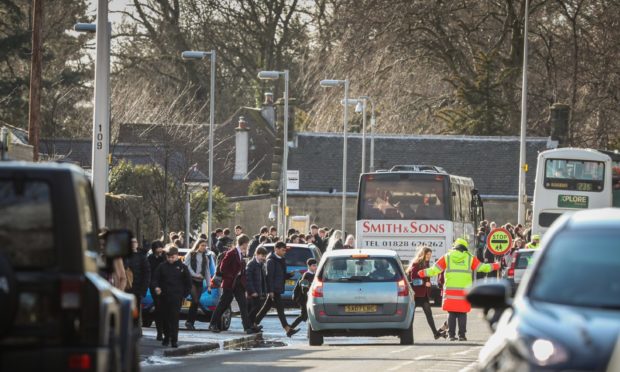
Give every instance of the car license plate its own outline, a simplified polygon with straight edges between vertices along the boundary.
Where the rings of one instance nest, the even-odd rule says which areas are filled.
[[[377,305],[345,305],[345,313],[373,313],[377,312]]]
[[[187,300],[184,300],[182,306],[184,308],[189,308],[191,305],[191,301]]]
[[[295,280],[286,280],[286,285],[290,286],[294,286],[296,284]]]

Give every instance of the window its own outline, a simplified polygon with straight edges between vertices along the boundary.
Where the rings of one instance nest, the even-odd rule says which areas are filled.
[[[315,258],[310,248],[295,247],[288,247],[285,256],[286,262],[288,267],[296,266],[307,267],[307,260],[311,258]],[[274,248],[274,245],[265,246],[269,253],[273,252]]]
[[[446,197],[444,184],[445,180],[443,176],[419,177],[419,175],[395,173],[397,174],[370,175],[363,179],[359,201],[358,219],[385,220],[400,220],[404,219],[411,220],[417,219],[424,220],[447,220],[446,205]]]
[[[99,252],[97,233],[97,227],[95,221],[95,212],[92,205],[93,201],[92,197],[92,193],[88,185],[84,182],[77,185],[78,193],[78,207],[82,210],[79,215],[81,228],[81,232],[86,248],[90,251]]]
[[[547,159],[545,163],[545,177],[544,184],[545,188],[549,189],[572,190],[588,192],[598,192],[603,191],[605,167],[604,162],[596,161],[573,160],[567,159]]]
[[[620,309],[620,256],[618,252],[618,243],[620,239],[620,229],[591,230],[584,230],[560,233],[546,246],[535,274],[531,281],[529,296],[534,300],[577,306],[581,306]]]
[[[0,183],[0,250],[8,256],[14,267],[29,269],[53,267],[56,263],[56,253],[54,245],[54,238],[51,195],[50,187],[46,182],[19,179],[13,180],[2,179]]]
[[[532,258],[534,252],[519,252],[518,255],[517,262],[515,268],[518,269],[526,269],[529,265]]]
[[[544,212],[539,214],[539,225],[542,227],[550,227],[555,220],[556,220],[563,214],[561,213],[556,213]]]
[[[374,257],[361,259],[348,257],[333,257],[328,259],[320,276],[324,282],[388,282],[397,281],[401,279],[400,271],[396,262],[393,258],[385,257]]]

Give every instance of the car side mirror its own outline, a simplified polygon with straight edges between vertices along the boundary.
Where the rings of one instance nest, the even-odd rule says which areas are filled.
[[[469,291],[467,295],[467,299],[473,307],[487,310],[492,309],[501,310],[509,307],[512,305],[510,284],[504,280],[496,280],[492,281],[483,281],[473,286]]]
[[[132,253],[131,245],[131,241],[133,235],[130,230],[121,229],[117,230],[111,230],[106,233],[105,244],[105,256],[108,258],[114,258],[125,257]]]

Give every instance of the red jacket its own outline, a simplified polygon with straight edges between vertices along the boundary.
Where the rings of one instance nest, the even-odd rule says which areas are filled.
[[[431,292],[429,287],[426,286],[426,282],[430,282],[430,278],[422,278],[418,275],[418,271],[426,269],[429,267],[429,263],[427,261],[423,261],[419,264],[412,264],[412,270],[410,275],[410,279],[415,296],[419,298],[422,297],[430,297]],[[417,280],[422,280],[423,282],[421,286],[412,285]]]
[[[222,277],[222,289],[233,289],[235,281],[235,279],[240,280],[244,289],[247,283],[247,277],[245,271],[245,264],[240,257],[237,248],[233,248],[226,252],[225,255],[220,264],[220,270]]]

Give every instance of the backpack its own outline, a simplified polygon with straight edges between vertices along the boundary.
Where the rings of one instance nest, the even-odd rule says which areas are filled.
[[[302,277],[297,282],[293,290],[292,299],[295,303],[299,304],[303,304],[304,296],[306,296],[307,290],[308,289],[310,284],[307,280]]]

